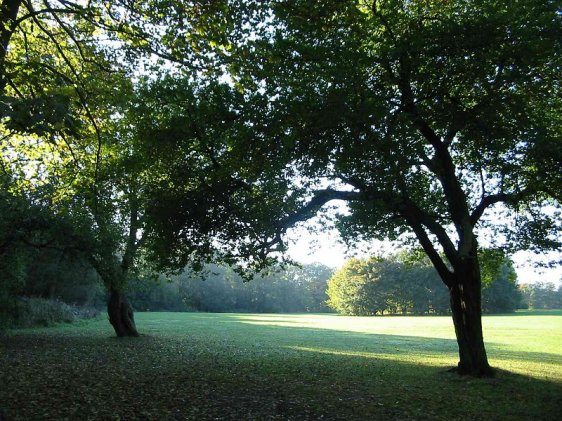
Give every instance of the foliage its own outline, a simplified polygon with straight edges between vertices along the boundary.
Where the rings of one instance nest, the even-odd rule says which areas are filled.
[[[520,289],[523,302],[527,308],[536,309],[558,309],[562,308],[562,285],[559,285],[557,289],[554,283],[546,282],[539,282],[532,284],[522,285]]]
[[[504,258],[503,262],[500,266],[499,274],[498,272],[490,283],[485,284],[482,291],[482,302],[483,312],[500,313],[511,312],[518,308],[521,308],[521,303],[522,297],[517,284],[517,277],[510,258]]]
[[[371,315],[380,312],[381,314],[388,309],[388,295],[384,288],[380,285],[386,281],[387,274],[384,260],[377,258],[371,258],[366,260],[354,259],[348,260],[344,266],[336,272],[329,282],[327,293],[329,297],[328,305],[334,309],[344,314],[357,315]]]
[[[217,10],[224,37],[194,43],[214,64],[202,85],[220,93],[221,102],[210,101],[222,118],[226,109],[230,117],[206,126],[195,117],[189,118],[204,135],[213,169],[194,190],[178,170],[165,183],[181,191],[161,202],[166,212],[149,210],[163,265],[183,267],[194,252],[192,233],[214,234],[216,241],[203,240],[203,250],[210,244],[227,253],[225,259],[243,268],[258,269],[272,263],[272,254],[285,251],[284,234],[288,228],[317,215],[331,201],[342,200],[348,207],[333,218],[350,245],[359,239],[395,239],[421,246],[451,294],[452,314],[459,340],[460,370],[475,375],[490,375],[481,328],[480,246],[484,244],[509,250],[526,249],[547,250],[561,247],[560,196],[562,151],[558,137],[562,114],[559,88],[561,15],[553,1],[523,0],[507,8],[501,1],[489,0],[476,2],[346,1],[273,1],[221,2]],[[181,145],[184,141],[192,152],[193,134],[183,134],[169,162],[172,168],[186,160],[184,170],[191,172],[191,156]],[[213,228],[197,223],[198,213],[186,208],[186,203],[197,203],[203,198]],[[176,59],[175,79],[187,79],[189,65]],[[172,40],[160,37],[165,52],[179,46]],[[173,27],[182,20],[169,13],[166,23]],[[204,106],[196,115],[212,116]],[[178,44],[188,52],[187,43]],[[180,105],[170,93],[172,103]]]
[[[278,236],[288,226],[312,216],[326,203],[337,198],[348,202],[352,212],[339,218],[339,225],[348,238],[395,238],[406,232],[416,235],[444,277],[477,248],[473,234],[492,242],[503,237],[514,247],[558,247],[557,212],[541,212],[541,205],[558,206],[559,158],[555,132],[560,119],[558,98],[548,94],[556,90],[559,17],[551,2],[526,1],[506,10],[500,2],[455,3],[443,8],[430,2],[425,5],[394,1],[366,4],[362,2],[298,2],[262,2],[259,6],[251,2],[233,12],[233,37],[226,63],[232,83],[222,85],[219,111],[227,109],[233,118],[223,119],[218,134],[212,125],[212,148],[220,180],[225,169],[239,180],[236,196],[240,224],[252,219],[243,217],[253,211],[253,227],[242,238],[239,231],[230,231],[233,221],[219,232],[243,242],[244,247],[266,248],[279,242]],[[175,212],[173,233],[179,234],[192,221],[182,221],[183,212]],[[514,214],[518,224],[495,224],[505,235],[489,235],[496,221],[508,222]],[[269,16],[268,24],[249,30],[247,22]],[[430,240],[434,236],[449,262],[443,263]],[[506,212],[502,219],[484,217],[488,212]],[[176,160],[186,159],[179,148]],[[263,217],[278,223],[262,224]],[[258,233],[269,240],[257,241]],[[213,209],[222,209],[222,201]]]
[[[18,290],[18,295],[43,297],[52,299],[56,298],[65,302],[86,306],[100,306],[100,282],[99,277],[82,255],[57,248],[39,248],[29,247],[28,253],[33,257],[27,266],[25,276],[25,284]]]
[[[73,294],[78,289],[86,285],[91,286],[99,282],[92,272],[91,268],[74,247],[79,247],[83,249],[86,238],[82,237],[79,241],[74,238],[76,231],[65,218],[53,216],[50,208],[40,201],[35,201],[33,197],[19,196],[4,190],[0,197],[0,269],[2,273],[2,279],[0,287],[0,324],[8,325],[23,313],[17,297],[29,297],[58,298],[70,302],[86,306],[99,305],[99,291],[96,299],[95,287],[85,292],[85,300]],[[34,300],[27,303],[42,306],[37,311],[41,312],[45,307],[41,301]],[[32,314],[32,310],[24,310],[25,313]],[[36,316],[30,315],[31,319]]]
[[[132,304],[137,310],[148,311],[187,311],[279,313],[312,312],[324,312],[328,310],[325,304],[327,297],[325,293],[327,281],[332,271],[327,267],[320,265],[307,265],[273,270],[268,274],[256,277],[250,282],[246,282],[229,267],[209,265],[200,273],[187,272],[172,277],[167,281],[161,280],[158,284],[150,279],[140,280],[130,285],[128,292]]]
[[[41,207],[32,205],[24,198],[0,191],[0,271],[2,275],[0,283],[0,327],[6,326],[14,316],[17,310],[16,295],[25,287],[27,270],[33,257],[32,249],[25,242],[40,238],[46,227],[47,216]]]
[[[77,320],[97,317],[100,313],[92,308],[72,306],[59,300],[40,298],[18,298],[17,309],[17,316],[13,322],[13,327],[20,327],[50,326],[59,323],[71,323]]]
[[[20,327],[42,326],[40,325],[47,326],[54,323],[63,322],[69,323],[74,321],[75,317],[73,313],[72,309],[69,305],[59,301],[39,298],[30,298],[22,301],[18,310],[18,317],[16,323]]]
[[[343,314],[354,315],[368,315],[389,313],[442,314],[450,311],[449,294],[428,259],[419,250],[405,251],[386,258],[376,257],[364,259],[351,259],[330,278],[327,294],[330,298],[328,304],[335,310]],[[487,280],[482,292],[482,308],[484,312],[495,313],[512,312],[521,306],[521,297],[516,282],[517,278],[510,259],[501,253],[501,259],[489,258],[482,267],[483,278]],[[495,251],[483,250],[483,256],[497,256]]]
[[[132,163],[130,156],[134,151],[125,110],[133,94],[129,61],[114,48],[109,48],[106,32],[100,18],[106,8],[99,2],[89,2],[85,5],[68,2],[29,2],[15,1],[2,4],[2,45],[0,91],[3,105],[0,118],[0,134],[2,138],[0,161],[6,190],[12,194],[23,192],[26,200],[41,207],[49,218],[42,230],[56,234],[56,241],[43,233],[44,242],[25,240],[33,248],[54,248],[66,256],[71,254],[84,265],[86,270],[95,269],[106,288],[116,294],[123,290],[140,257],[144,208],[141,171],[149,163],[138,160]],[[29,290],[40,286],[27,285]],[[33,273],[35,282],[40,277]],[[63,232],[56,232],[63,225]]]
[[[449,2],[373,1],[253,1],[223,0],[202,5],[155,0],[136,2],[3,1],[0,13],[0,161],[3,189],[47,210],[53,220],[64,221],[69,233],[65,247],[79,251],[113,293],[120,295],[139,268],[182,270],[188,263],[198,269],[211,260],[237,265],[239,273],[257,271],[276,262],[276,254],[285,252],[284,235],[288,228],[315,216],[327,204],[337,199],[346,202],[349,210],[336,215],[335,222],[349,243],[359,239],[387,238],[419,243],[451,293],[452,312],[461,350],[461,365],[473,375],[488,372],[480,321],[480,288],[491,280],[480,278],[481,243],[508,249],[555,249],[560,247],[560,106],[560,15],[557,5],[547,0],[522,0],[509,7],[495,0]],[[395,306],[421,308],[413,295]],[[13,268],[23,267],[21,254],[11,258]]]
[[[455,344],[449,317],[399,317],[365,318],[330,315],[279,315],[172,313],[137,313],[138,326],[147,334],[133,340],[112,338],[110,326],[102,320],[43,329],[13,331],[0,339],[0,368],[6,387],[0,388],[0,411],[7,419],[70,418],[95,419],[163,419],[325,419],[329,420],[402,419],[557,419],[561,403],[562,359],[560,346],[562,327],[562,313],[536,314],[530,312],[505,316],[484,317],[491,358],[502,371],[492,380],[461,378],[443,371],[443,367],[455,363]]]
[[[412,254],[404,254],[388,258],[375,257],[366,259],[351,259],[329,280],[329,287],[327,292],[330,298],[328,302],[331,307],[344,314],[361,315],[368,315],[400,312],[405,313],[412,312],[420,314],[427,313],[443,313],[449,311],[448,292],[443,285],[435,271],[428,263],[422,264],[416,259],[416,263],[412,264]]]

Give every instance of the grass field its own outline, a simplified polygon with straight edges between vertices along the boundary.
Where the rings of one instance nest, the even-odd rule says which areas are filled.
[[[148,420],[273,419],[408,420],[412,419],[473,420],[559,420],[562,413],[562,311],[537,313],[526,312],[484,318],[485,335],[490,361],[500,371],[494,379],[473,379],[446,372],[457,360],[452,322],[449,317],[346,317],[334,315],[270,315],[182,313],[137,313],[137,323],[143,337],[130,339],[116,339],[107,321],[100,320],[40,329],[14,331],[0,340],[0,419],[144,419]]]

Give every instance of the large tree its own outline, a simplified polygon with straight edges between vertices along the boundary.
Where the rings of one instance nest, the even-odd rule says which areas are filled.
[[[235,8],[231,32],[224,37],[229,44],[216,47],[212,57],[222,57],[229,76],[223,79],[232,92],[224,97],[232,118],[222,124],[220,134],[212,124],[214,159],[219,181],[226,172],[237,180],[229,194],[234,199],[224,211],[223,239],[236,238],[239,251],[255,250],[254,256],[281,249],[286,228],[317,215],[330,201],[345,201],[348,211],[338,216],[337,223],[345,238],[418,240],[448,289],[459,351],[458,373],[480,376],[492,374],[482,336],[479,242],[515,249],[544,249],[560,247],[559,222],[562,150],[560,139],[560,14],[552,1],[526,0],[508,5],[498,1],[300,1],[296,1],[243,2],[249,9]],[[173,201],[168,202],[167,237],[173,250],[181,250],[179,238],[189,224],[184,214],[174,218]],[[179,202],[191,200],[188,194]]]
[[[196,263],[215,255],[211,241],[214,220],[205,214],[207,200],[217,202],[218,190],[212,195],[206,194],[205,175],[213,166],[212,145],[208,145],[195,120],[206,112],[199,109],[190,84],[184,84],[175,106],[187,114],[178,113],[166,98],[159,100],[158,95],[166,95],[166,78],[160,76],[182,66],[183,74],[212,68],[214,59],[196,53],[198,43],[211,41],[221,30],[222,21],[215,20],[215,11],[222,10],[222,1],[202,7],[193,4],[176,3],[171,9],[169,2],[80,2],[49,0],[6,0],[0,6],[1,43],[0,48],[0,164],[6,181],[1,187],[10,193],[24,196],[23,200],[37,203],[52,217],[48,223],[65,221],[65,241],[50,239],[28,245],[39,247],[56,247],[80,253],[97,271],[109,292],[108,311],[110,321],[118,336],[138,336],[131,308],[124,295],[125,286],[134,275],[142,250],[155,226],[145,224],[145,210],[148,205],[146,191],[151,191],[152,209],[157,208],[158,194],[174,194],[167,181],[167,172],[183,177],[183,191],[197,187],[200,200],[185,208],[198,224],[184,238],[184,251],[190,250],[183,264]],[[166,143],[173,144],[177,134],[184,135],[182,169],[176,173],[174,167],[158,165],[167,152]],[[157,76],[147,76],[159,88],[149,89],[142,80],[164,60],[168,60],[165,70],[159,67]],[[171,130],[160,130],[163,121],[176,126]],[[151,147],[140,146],[139,139],[150,139]],[[201,75],[192,74],[185,77],[193,82]],[[158,244],[150,249],[158,256]],[[148,108],[148,104],[163,108]],[[160,213],[160,222],[166,216]]]
[[[102,10],[91,3],[86,6],[70,2],[26,1],[15,2],[5,1],[2,5],[2,53],[0,57],[1,105],[0,132],[2,136],[0,163],[5,181],[1,186],[6,193],[38,207],[48,216],[34,231],[43,230],[43,236],[20,236],[28,247],[55,248],[63,252],[80,253],[98,272],[110,294],[108,310],[110,320],[118,336],[138,336],[132,315],[132,311],[123,295],[123,290],[132,269],[141,241],[142,218],[141,161],[131,162],[131,134],[124,116],[126,105],[130,103],[132,88],[124,57],[117,58],[104,42],[98,23]],[[16,214],[13,219],[21,225],[27,221]]]

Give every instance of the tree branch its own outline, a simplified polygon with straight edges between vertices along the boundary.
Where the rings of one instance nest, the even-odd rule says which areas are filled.
[[[54,8],[49,6],[48,8],[37,10],[33,10],[17,19],[15,22],[18,25],[27,20],[43,14],[51,14],[53,15],[57,13],[73,14],[83,12],[80,8],[75,10],[60,8]]]
[[[333,200],[341,200],[348,201],[365,200],[367,199],[363,193],[350,191],[341,191],[330,189],[316,191],[313,198],[305,205],[290,215],[283,219],[280,224],[280,227],[283,231],[299,222],[313,218],[322,206]]]
[[[471,214],[470,219],[471,223],[473,226],[477,223],[484,213],[487,208],[497,203],[516,203],[536,192],[535,189],[528,188],[521,191],[517,193],[507,194],[509,193],[499,193],[490,195],[483,197],[478,205]]]
[[[422,226],[422,231],[424,226],[433,234],[437,237],[437,239],[449,261],[454,265],[457,260],[457,251],[454,244],[449,237],[446,231],[433,217],[429,215],[410,199],[405,197],[399,207],[399,212],[413,229],[417,225]]]
[[[421,223],[411,222],[410,224],[420,244],[426,253],[442,280],[448,287],[452,287],[453,283],[453,274],[446,265],[441,257],[433,245]]]

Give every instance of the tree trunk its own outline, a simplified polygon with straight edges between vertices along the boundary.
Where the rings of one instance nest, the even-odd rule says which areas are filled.
[[[114,289],[111,289],[108,304],[108,313],[110,322],[114,329],[118,337],[139,337],[134,320],[133,309],[124,294]]]
[[[462,270],[456,272],[456,282],[449,289],[452,314],[459,351],[459,363],[455,371],[462,375],[469,375],[477,377],[487,377],[493,375],[493,371],[488,362],[483,338],[481,316],[481,282],[478,261],[472,260],[467,264],[463,265]]]
[[[19,9],[22,3],[22,0],[4,0],[0,6],[0,95],[3,95],[7,83],[7,79],[5,65],[5,61],[10,41],[14,32],[15,26],[15,22],[17,18]]]

